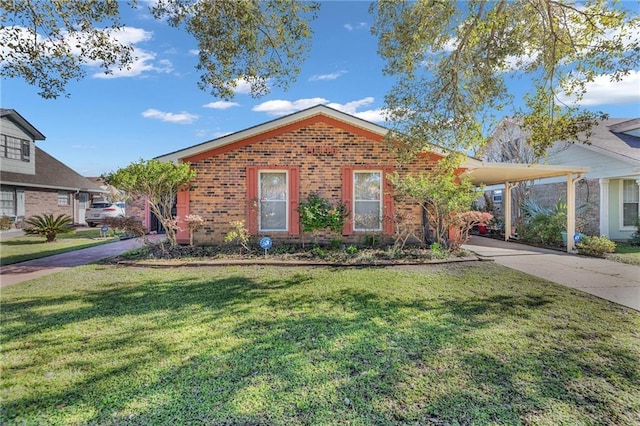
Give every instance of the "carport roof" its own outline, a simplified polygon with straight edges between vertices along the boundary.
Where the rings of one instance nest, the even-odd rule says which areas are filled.
[[[570,174],[585,173],[591,170],[587,167],[563,165],[524,164],[514,163],[501,163],[479,162],[474,162],[471,164],[466,165],[467,169],[466,173],[475,185],[490,185],[503,184],[506,182],[515,182],[565,176]]]

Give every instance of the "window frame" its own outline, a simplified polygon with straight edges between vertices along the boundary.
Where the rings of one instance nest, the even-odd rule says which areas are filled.
[[[360,169],[354,168],[352,172],[352,177],[351,181],[352,189],[352,202],[351,209],[353,213],[351,217],[353,233],[384,232],[383,216],[384,218],[384,180],[385,178],[383,169]],[[361,202],[371,202],[377,200],[379,212],[378,217],[378,228],[358,228],[356,220],[356,203]],[[379,177],[378,199],[358,199],[356,196],[356,174],[370,174],[377,173]]]
[[[288,169],[276,169],[266,168],[257,170],[257,185],[258,207],[257,218],[258,232],[263,233],[272,233],[289,232],[290,226],[290,204],[291,200],[290,187],[290,174]],[[285,180],[284,184],[285,192],[285,200],[263,200],[270,202],[283,202],[285,207],[285,229],[264,229],[262,222],[262,211],[263,207],[261,177],[265,174],[285,174]]]
[[[0,216],[4,216],[15,217],[17,213],[17,196],[14,188],[1,187],[0,190]],[[12,199],[4,199],[4,194],[10,194]],[[5,208],[7,212],[10,208],[13,211],[10,213],[5,213]],[[8,202],[10,205],[7,207],[4,206],[5,202]]]
[[[59,190],[57,193],[57,202],[58,206],[68,206],[70,205],[69,196],[69,191],[65,191]],[[62,197],[66,197],[64,203],[61,203]]]
[[[628,225],[624,225],[624,208],[625,204],[635,204],[632,202],[625,203],[625,192],[624,190],[625,182],[630,182],[634,184],[637,192],[635,197],[639,200],[635,203],[638,207],[638,211],[640,214],[640,185],[638,185],[638,180],[634,179],[621,179],[619,186],[619,231],[628,231],[636,229],[636,224]]]
[[[16,137],[10,135],[2,134],[0,138],[0,157],[5,158],[9,160],[13,160],[26,162],[30,162],[31,155],[31,144],[29,140]],[[8,155],[11,153],[12,156]]]

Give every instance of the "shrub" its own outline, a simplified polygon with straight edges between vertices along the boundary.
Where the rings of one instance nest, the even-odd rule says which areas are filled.
[[[576,248],[580,254],[589,255],[587,256],[603,257],[607,253],[612,253],[616,250],[616,245],[614,242],[603,236],[595,237],[589,236],[585,236],[576,244]]]
[[[146,231],[141,220],[137,218],[133,217],[116,217],[112,218],[107,218],[104,223],[108,226],[112,228],[120,230],[126,234],[136,237],[140,237],[145,235]]]
[[[519,230],[520,237],[525,241],[543,244],[560,244],[562,240],[561,232],[566,230],[567,212],[567,205],[559,199],[553,209],[541,207],[531,200],[527,200],[523,206],[524,220],[522,225]]]
[[[38,215],[28,218],[25,222],[28,226],[24,230],[27,235],[37,235],[45,237],[47,242],[54,242],[58,234],[65,233],[69,233],[74,231],[72,218],[67,215],[62,214],[54,218],[53,215],[42,214],[42,216]]]
[[[199,229],[204,226],[204,219],[198,215],[190,214],[185,217],[185,221],[188,225],[189,228],[190,246],[193,246],[193,236],[195,232]]]
[[[236,243],[248,251],[250,251],[249,245],[248,245],[250,237],[248,230],[245,225],[245,222],[242,220],[229,222],[233,230],[228,233],[223,240],[227,243]]]
[[[628,242],[631,245],[636,246],[640,246],[640,220],[639,218],[636,224],[636,230],[632,235]]]
[[[3,216],[1,217],[0,218],[0,230],[8,230],[12,228],[14,224],[14,220],[11,217],[7,216]]]
[[[348,215],[347,207],[341,202],[332,205],[326,200],[321,197],[315,192],[311,192],[305,201],[300,203],[297,209],[300,216],[300,222],[304,232],[311,232],[322,229],[328,229],[334,232],[338,233],[342,232],[344,222]]]
[[[436,242],[435,242],[430,245],[431,257],[435,259],[444,259],[448,257],[448,255],[447,250],[438,243]]]

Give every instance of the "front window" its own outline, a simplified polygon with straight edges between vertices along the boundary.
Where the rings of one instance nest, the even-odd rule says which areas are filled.
[[[14,216],[16,213],[15,191],[11,189],[2,188],[0,191],[0,216]]]
[[[259,207],[260,212],[259,217],[259,231],[287,231],[288,227],[288,202],[289,198],[288,189],[288,175],[286,171],[260,171],[259,176],[259,198],[260,202]]]
[[[632,180],[624,180],[622,190],[622,227],[636,227],[639,215],[640,192],[638,184]]]
[[[354,174],[353,188],[354,204],[353,208],[354,228],[355,231],[378,231],[382,230],[382,171],[355,171]]]
[[[69,205],[69,193],[65,191],[59,191],[58,194],[58,205],[61,206],[65,206]]]
[[[0,156],[9,159],[21,160],[26,162],[30,162],[30,144],[28,140],[21,139],[6,135],[1,135],[0,140]]]

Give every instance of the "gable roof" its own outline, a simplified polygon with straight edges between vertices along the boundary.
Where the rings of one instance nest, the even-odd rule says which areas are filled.
[[[592,133],[587,144],[581,144],[584,148],[623,160],[627,161],[631,160],[635,162],[640,161],[640,118],[618,118],[599,121],[597,125],[592,128]]]
[[[0,180],[4,184],[20,186],[64,190],[77,191],[77,190],[100,193],[105,192],[101,187],[82,176],[38,147],[36,145],[35,150],[35,166],[36,170],[34,175],[11,172],[0,171]]]
[[[44,140],[47,138],[23,117],[19,113],[13,109],[0,108],[0,117],[8,119],[13,122],[27,133],[32,136],[33,140]]]
[[[313,123],[321,121],[374,140],[382,140],[389,131],[387,128],[346,113],[337,110],[322,104],[303,110],[215,139],[186,148],[156,157],[155,159],[174,162],[183,161],[194,161],[213,155],[221,150],[228,150],[237,148]],[[448,155],[444,149],[433,145],[430,151],[443,156]]]

